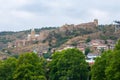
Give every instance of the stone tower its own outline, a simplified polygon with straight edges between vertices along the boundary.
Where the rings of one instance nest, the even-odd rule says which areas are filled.
[[[35,39],[35,32],[34,27],[31,31],[31,39]]]
[[[98,25],[98,19],[94,19],[94,22],[97,27]]]

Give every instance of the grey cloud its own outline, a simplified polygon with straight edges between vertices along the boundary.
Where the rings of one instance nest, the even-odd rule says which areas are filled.
[[[100,23],[101,24],[105,24],[110,23],[114,20],[120,19],[120,15],[119,17],[120,12],[119,7],[120,9],[120,0],[21,0],[15,1],[17,0],[10,0],[12,1],[7,0],[7,2],[3,0],[0,0],[0,30],[9,30],[9,28],[15,30],[24,29],[22,30],[27,29],[35,27],[48,26],[60,26],[64,24],[65,23],[71,23],[75,24],[89,21],[95,18],[98,18]]]

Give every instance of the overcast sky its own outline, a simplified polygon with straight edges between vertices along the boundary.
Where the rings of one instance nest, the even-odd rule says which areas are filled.
[[[99,20],[99,24],[111,24],[113,20],[120,20],[120,0],[0,0],[0,31],[18,31],[25,30],[33,28],[39,28],[47,26],[61,26],[66,23],[69,24],[77,24],[85,22],[93,21],[94,18],[96,18]]]

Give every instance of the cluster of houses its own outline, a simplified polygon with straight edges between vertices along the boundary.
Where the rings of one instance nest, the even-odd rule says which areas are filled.
[[[103,40],[97,39],[95,40],[91,40],[88,44],[89,48],[90,46],[92,50],[98,52],[96,53],[100,53],[102,49],[103,50],[114,49],[115,44],[114,40]]]
[[[90,63],[88,64],[93,64],[95,60],[96,57],[100,56],[100,55],[102,52],[110,49],[110,50],[114,49],[115,45],[115,41],[113,40],[107,40],[95,39],[93,40],[89,41],[91,42],[79,44],[77,46],[73,46],[69,45],[66,46],[61,49],[60,49],[56,51],[60,51],[73,48],[77,48],[85,54],[86,47],[87,48],[91,49],[90,50],[90,51],[86,57],[86,62]]]
[[[115,43],[115,41],[113,40],[105,40],[97,39],[93,39],[95,40],[91,40],[91,41],[87,43],[82,43],[81,45],[81,43],[76,46],[67,45],[61,49],[60,49],[56,51],[60,51],[70,48],[77,48],[83,52],[84,53],[85,53],[85,49],[88,48],[90,48],[91,53],[96,54],[100,54],[101,52],[101,50],[105,50],[114,49]]]
[[[94,64],[96,56],[97,57],[99,57],[102,52],[106,50],[110,50],[114,49],[115,45],[115,41],[113,40],[103,40],[95,39],[97,40],[93,40],[89,42],[89,46],[91,47],[91,50],[93,50],[93,53],[89,53],[86,58],[86,63],[87,61],[90,65]]]

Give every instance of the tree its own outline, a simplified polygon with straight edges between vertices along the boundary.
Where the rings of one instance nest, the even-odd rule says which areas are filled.
[[[105,51],[104,48],[101,48],[100,51],[102,53]]]
[[[76,42],[74,42],[70,45],[75,46],[77,46],[78,43]]]
[[[25,53],[21,55],[20,56],[18,59],[17,63],[17,67],[14,73],[14,79],[17,80],[46,80],[45,75],[44,64],[44,60],[38,57],[37,54],[33,53]]]
[[[60,52],[55,52],[52,57],[52,60],[49,65],[50,72],[49,77],[50,75],[50,80],[87,80],[88,74],[88,65],[85,60],[85,57],[82,52],[81,52],[77,49],[66,49],[68,50],[64,50]]]
[[[115,46],[114,50],[120,50],[120,39]]]
[[[120,78],[120,61],[119,63],[120,59],[120,50],[116,51],[115,50],[113,54],[112,55],[112,59],[111,57],[108,65],[105,71],[105,72],[107,79],[108,80],[119,80]]]
[[[43,56],[45,59],[50,58],[51,57],[51,53],[44,53]]]
[[[85,49],[85,55],[87,56],[90,51],[90,48],[88,47],[86,48]]]
[[[119,80],[120,78],[120,68],[119,70],[120,66],[120,61],[119,63],[120,59],[119,56],[120,58],[120,40],[119,40],[115,47],[116,48],[112,51],[108,51],[103,53],[102,56],[96,59],[95,63],[92,68],[92,80]]]
[[[13,73],[16,68],[16,63],[17,59],[15,58],[11,58],[13,57],[6,59],[7,60],[0,61],[0,80],[13,80]]]
[[[108,51],[104,52],[101,56],[101,57],[96,58],[94,65],[93,64],[91,72],[92,74],[92,80],[106,80],[106,78],[105,71],[108,64],[108,60],[110,56],[112,53],[112,51]]]
[[[89,36],[86,40],[86,44],[87,43],[91,41],[91,38]]]
[[[120,78],[120,68],[119,70],[120,66],[120,61],[119,63],[120,59],[120,40],[119,40],[115,47],[114,51],[113,49],[113,54],[111,55],[112,57],[108,60],[110,60],[108,65],[105,71],[105,72],[107,79],[108,80],[119,80]]]

